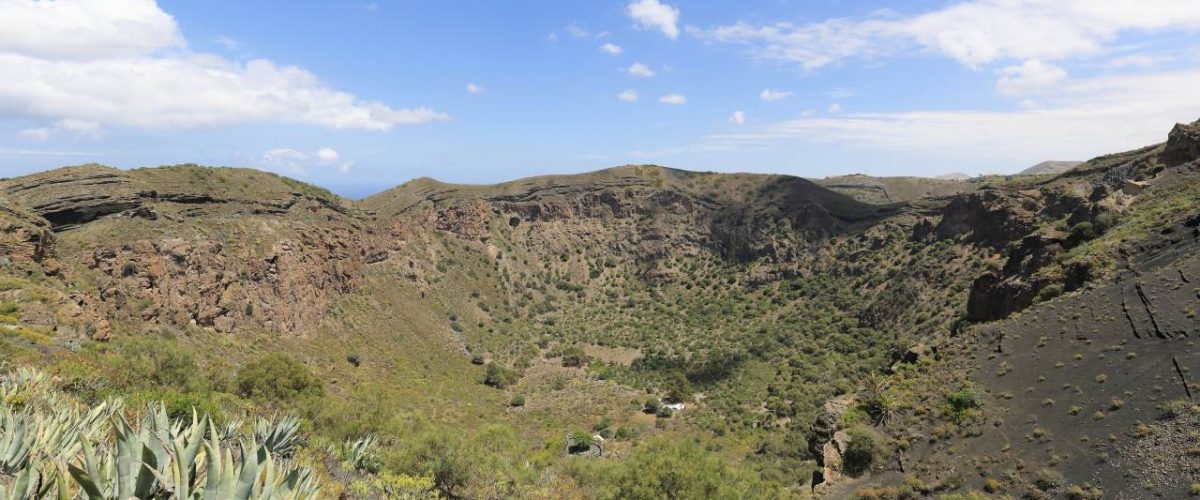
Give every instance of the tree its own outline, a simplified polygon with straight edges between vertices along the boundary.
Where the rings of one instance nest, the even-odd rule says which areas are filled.
[[[308,397],[319,397],[323,395],[322,382],[312,374],[305,365],[283,354],[269,354],[244,366],[239,370],[235,383],[238,393],[245,398],[272,401],[291,401]]]
[[[633,455],[616,471],[615,488],[608,494],[610,498],[630,499],[691,498],[718,499],[735,499],[757,497],[774,497],[756,475],[731,466],[715,453],[707,451],[693,441],[675,442],[665,438],[660,438],[637,448]]]

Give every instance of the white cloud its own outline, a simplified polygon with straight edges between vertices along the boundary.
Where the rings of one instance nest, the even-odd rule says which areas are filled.
[[[735,125],[744,125],[746,122],[746,117],[744,111],[738,110],[731,115],[728,120],[731,123]]]
[[[1038,59],[1052,61],[1096,53],[1125,30],[1190,29],[1200,23],[1200,2],[1182,2],[1175,0],[1106,0],[1102,2],[1083,0],[971,0],[958,2],[923,14],[905,16],[889,11],[881,11],[864,18],[838,18],[801,25],[778,23],[757,25],[742,22],[695,32],[711,40],[748,45],[755,58],[796,64],[806,69],[814,69],[852,58],[869,58],[926,52],[936,53],[974,67],[997,61]]]
[[[57,135],[62,132],[67,132],[79,137],[97,139],[101,136],[99,124],[91,121],[72,119],[62,119],[50,126],[23,130],[19,132],[19,136],[23,139],[35,142],[44,142]]]
[[[1104,65],[1108,69],[1138,68],[1148,68],[1158,66],[1172,60],[1172,57],[1165,55],[1135,53],[1110,59]]]
[[[376,2],[370,2],[370,3],[365,4],[364,9],[370,12],[374,12],[378,10],[380,5]]]
[[[614,55],[619,55],[625,51],[621,47],[611,43],[606,43],[600,46],[601,51],[607,54]]]
[[[328,87],[314,75],[296,66],[280,66],[265,58],[238,63],[215,55],[189,52],[174,19],[149,0],[115,0],[100,2],[77,0],[38,1],[30,0],[0,0],[0,67],[5,67],[5,77],[0,80],[0,115],[57,121],[70,120],[107,125],[150,128],[181,128],[221,126],[245,123],[295,123],[339,129],[386,131],[397,125],[450,119],[447,115],[423,107],[398,109]]]
[[[76,59],[143,55],[167,48],[184,48],[186,44],[173,17],[160,9],[153,0],[106,0],[102,2],[83,0],[38,1],[34,0],[0,0],[0,52],[14,52],[36,57]]]
[[[308,154],[289,148],[277,148],[267,151],[263,156],[263,160],[268,168],[281,170],[294,175],[307,175],[307,170],[305,166],[311,159]]]
[[[842,99],[853,96],[854,92],[847,89],[841,88],[835,88],[825,93],[827,96],[833,99]]]
[[[783,147],[833,143],[859,149],[923,155],[936,151],[943,160],[979,161],[983,159],[996,165],[1022,165],[1050,158],[1089,158],[1096,155],[1131,149],[1163,141],[1173,123],[1194,121],[1200,114],[1200,69],[1152,74],[1099,77],[1065,83],[1063,91],[1049,96],[1035,107],[1010,111],[917,111],[882,113],[854,113],[821,117],[811,116],[752,127],[736,132],[710,135],[688,150],[714,150],[775,149]]]
[[[617,99],[626,102],[635,102],[639,100],[639,95],[637,91],[631,89],[623,92],[617,95]]]
[[[315,156],[320,163],[324,163],[326,164],[335,162],[338,160],[339,156],[338,152],[332,148],[322,147],[317,151]]]
[[[326,147],[321,147],[317,151],[309,153],[291,148],[278,148],[269,150],[263,154],[261,162],[265,168],[296,176],[307,176],[312,168],[335,168],[339,173],[346,174],[351,170],[355,163],[351,161],[340,161],[340,155],[336,150]]]
[[[567,25],[564,29],[568,34],[575,38],[588,38],[591,34],[585,29],[577,23],[573,22],[571,24]]]
[[[650,78],[656,75],[654,71],[643,63],[637,62],[628,67],[625,71],[628,75],[645,78]]]
[[[842,106],[838,103],[833,103],[829,105],[827,109],[829,113],[837,113],[841,112],[842,108]]]
[[[44,142],[52,138],[53,132],[50,127],[41,127],[39,128],[34,128],[21,130],[18,135],[21,139],[33,142]]]
[[[466,90],[470,93],[475,94],[479,94],[484,92],[487,90],[481,86],[474,83],[468,83],[466,86]]]
[[[688,99],[684,96],[679,94],[669,94],[661,97],[658,100],[660,103],[672,105],[681,105],[686,103]]]
[[[639,0],[629,4],[626,9],[627,13],[635,22],[635,26],[641,29],[657,29],[670,39],[675,39],[679,36],[678,22],[681,11],[673,6],[661,3],[657,0]]]
[[[764,89],[760,94],[760,99],[764,101],[772,101],[781,100],[792,96],[795,94],[790,91],[785,91],[769,89]]]
[[[1016,96],[1032,94],[1049,89],[1061,83],[1067,79],[1067,72],[1061,67],[1035,59],[1031,59],[1019,65],[1008,66],[999,71],[1000,76],[996,84],[998,91],[1005,95]]]
[[[222,46],[228,50],[237,50],[241,48],[244,44],[240,41],[226,35],[220,35],[214,38],[214,42]]]

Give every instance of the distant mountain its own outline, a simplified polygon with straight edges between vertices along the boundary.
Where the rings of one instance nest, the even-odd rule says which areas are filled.
[[[894,177],[873,177],[860,174],[852,174],[813,180],[818,184],[826,188],[846,195],[863,202],[875,204],[887,204],[901,202],[909,202],[924,198],[954,195],[973,191],[980,186],[964,182],[968,177],[958,178]]]
[[[1081,161],[1043,161],[1024,170],[1015,175],[1035,175],[1058,174],[1069,170],[1082,163]]]
[[[934,177],[934,179],[944,180],[963,181],[971,179],[971,176],[967,174],[959,172],[955,172]]]

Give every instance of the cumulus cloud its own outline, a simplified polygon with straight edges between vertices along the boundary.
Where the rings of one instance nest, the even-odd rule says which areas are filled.
[[[679,9],[655,0],[638,0],[627,5],[626,13],[632,18],[639,29],[655,29],[661,32],[670,39],[675,39],[679,36],[678,22],[680,14]]]
[[[619,55],[624,52],[623,48],[612,43],[606,43],[600,46],[600,50],[605,53],[611,55]]]
[[[450,119],[448,115],[424,107],[398,108],[330,88],[309,71],[293,66],[282,66],[266,59],[236,62],[215,55],[190,52],[174,19],[151,0],[114,0],[102,2],[79,0],[0,0],[0,67],[5,67],[5,78],[0,79],[0,114],[53,121],[72,120],[107,125],[149,128],[185,128],[221,126],[245,123],[293,123],[340,129],[387,131],[395,126]]]
[[[213,41],[228,50],[238,50],[244,46],[243,42],[226,35],[220,35],[215,37]]]
[[[1007,111],[919,111],[876,113],[847,113],[834,116],[807,116],[797,119],[767,123],[735,132],[710,135],[686,150],[719,150],[770,149],[797,145],[835,143],[859,149],[921,155],[936,151],[944,157],[958,157],[965,161],[977,161],[984,158],[996,164],[1020,165],[1050,158],[1087,158],[1099,154],[1135,148],[1162,141],[1173,123],[1194,121],[1200,112],[1200,69],[1153,74],[1108,76],[1065,82],[1063,91],[1049,96],[1035,106]]]
[[[57,135],[64,132],[72,134],[77,137],[97,139],[101,136],[100,124],[91,121],[72,119],[62,119],[49,126],[36,128],[26,129],[19,132],[19,136],[23,139],[34,142],[44,142]]]
[[[296,176],[307,176],[312,168],[327,168],[331,167],[343,174],[349,173],[354,165],[354,161],[340,161],[340,154],[335,150],[328,147],[321,147],[314,152],[309,153],[291,148],[277,148],[266,151],[262,156],[261,163],[265,168]]]
[[[688,99],[684,96],[679,94],[669,94],[661,97],[658,100],[660,103],[672,105],[681,105],[686,103]]]
[[[577,23],[573,22],[571,24],[567,25],[564,29],[565,32],[575,38],[586,38],[591,36],[591,33]]]
[[[650,78],[656,75],[655,71],[654,71],[643,63],[637,62],[625,69],[625,71],[628,75],[644,78]]]
[[[816,69],[851,58],[870,58],[926,52],[939,54],[973,67],[997,61],[1034,59],[1050,61],[1097,53],[1123,31],[1177,28],[1188,29],[1200,23],[1200,2],[1181,2],[1174,0],[1108,0],[1101,2],[1078,0],[970,0],[956,2],[926,13],[905,16],[884,10],[863,18],[838,18],[807,24],[778,23],[756,24],[743,22],[695,31],[699,36],[716,41],[747,45],[754,58],[795,64],[806,69]]]
[[[793,92],[769,89],[764,89],[760,94],[760,99],[764,101],[774,101],[784,99],[790,97],[795,94]]]
[[[35,57],[77,59],[144,55],[166,48],[184,48],[186,44],[173,17],[161,10],[153,0],[107,0],[100,2],[85,0],[63,0],[49,1],[27,0],[0,0],[0,48],[0,52],[13,52]]]
[[[634,102],[638,101],[639,95],[637,91],[631,89],[623,92],[617,95],[617,99],[626,102]]]
[[[487,90],[481,86],[474,83],[468,83],[466,86],[466,90],[470,93],[475,94],[479,94],[484,92]]]
[[[729,122],[735,125],[744,125],[746,122],[746,117],[743,111],[738,110],[733,113],[729,118]]]
[[[319,162],[327,164],[335,162],[338,160],[339,156],[338,152],[332,148],[322,147],[316,153],[316,157]]]
[[[1013,96],[1025,95],[1039,92],[1051,88],[1067,79],[1067,72],[1061,67],[1043,62],[1033,58],[1021,64],[1006,67],[999,71],[1000,77],[997,82],[997,90],[1003,94]]]

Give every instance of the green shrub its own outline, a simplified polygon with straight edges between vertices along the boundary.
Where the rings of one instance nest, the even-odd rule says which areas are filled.
[[[134,408],[142,408],[148,405],[157,406],[160,402],[171,420],[190,421],[194,410],[200,415],[210,415],[216,424],[223,424],[226,419],[223,409],[214,399],[214,393],[182,393],[173,391],[149,390],[132,393],[126,399],[127,406]]]
[[[323,389],[321,381],[313,375],[304,364],[283,354],[269,354],[242,367],[238,372],[235,383],[238,394],[245,398],[269,401],[293,401],[304,398],[323,396]]]
[[[879,438],[873,431],[861,426],[857,426],[848,429],[849,439],[842,457],[843,467],[846,474],[856,476],[868,470],[881,454],[883,450]]]
[[[117,385],[128,388],[163,389],[174,389],[184,392],[205,391],[209,385],[190,350],[171,339],[144,336],[126,338],[116,343],[115,356],[111,361],[111,378]]]
[[[513,396],[510,402],[510,407],[523,407],[525,404],[525,396],[521,394],[517,394]]]
[[[488,363],[486,367],[483,382],[485,384],[497,388],[502,389],[507,387],[519,380],[519,374],[515,371],[511,369],[495,363]]]
[[[1043,469],[1038,471],[1034,479],[1033,484],[1039,489],[1043,491],[1048,491],[1062,486],[1063,482],[1063,478],[1061,474],[1051,469]]]
[[[1189,401],[1181,399],[1167,402],[1158,406],[1159,414],[1160,418],[1165,419],[1173,419],[1186,414],[1186,413],[1194,408],[1194,404]]]
[[[970,384],[964,384],[960,389],[954,392],[947,394],[946,398],[949,405],[949,416],[954,420],[960,420],[966,417],[970,411],[980,406],[980,397],[977,390]]]

